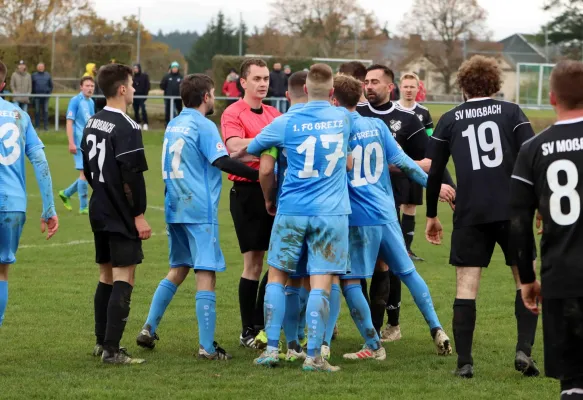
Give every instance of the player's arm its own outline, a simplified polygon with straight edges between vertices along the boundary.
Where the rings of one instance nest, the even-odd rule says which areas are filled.
[[[247,153],[258,156],[265,150],[274,147],[283,147],[283,139],[285,135],[286,125],[287,118],[283,117],[279,117],[274,120],[261,131],[251,142],[247,148]]]
[[[73,97],[70,101],[68,107],[66,117],[66,135],[67,133],[69,152],[72,154],[76,154],[77,150],[74,139],[74,123],[78,108],[79,104],[78,97]]]
[[[530,122],[520,107],[517,104],[516,109],[516,115],[515,126],[513,129],[513,134],[515,138],[515,155],[519,152],[521,147],[523,143],[535,136],[535,133]]]
[[[265,200],[267,212],[275,216],[275,204],[278,184],[276,179],[275,170],[275,166],[278,153],[278,149],[274,147],[264,151],[261,156],[260,161],[259,180]]]
[[[385,155],[388,164],[396,166],[412,180],[420,184],[425,187],[427,183],[427,175],[419,165],[402,150],[384,123],[377,124],[381,131],[384,142]]]
[[[213,166],[218,168],[222,171],[230,174],[245,178],[256,182],[259,178],[259,174],[258,170],[254,169],[235,159],[231,158],[227,155],[221,157],[216,159],[212,164]]]

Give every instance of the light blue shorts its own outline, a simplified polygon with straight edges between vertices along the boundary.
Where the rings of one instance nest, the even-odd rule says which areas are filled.
[[[73,155],[75,165],[75,169],[78,170],[83,170],[83,153],[79,147],[77,150],[77,153]]]
[[[298,262],[298,265],[295,272],[290,274],[288,278],[295,279],[299,279],[309,277],[309,275],[307,271],[307,248],[306,244],[304,244],[300,258]]]
[[[167,225],[167,230],[169,238],[169,260],[171,268],[180,267],[190,267],[196,270],[205,270],[209,271],[222,272],[226,269],[224,257],[220,247],[218,225],[212,224],[187,224],[173,223]]]
[[[26,214],[23,212],[0,212],[0,264],[13,264],[16,260],[15,255],[17,251],[24,224],[26,219]]]
[[[268,264],[273,267],[292,275],[298,272],[303,248],[307,253],[307,274],[312,275],[345,274],[347,270],[348,252],[348,216],[299,216],[277,215],[275,219],[271,235],[268,258]]]
[[[379,257],[386,263],[394,274],[398,276],[407,275],[416,269],[408,254],[404,240],[400,224],[396,221],[385,225],[350,227],[350,272],[340,278],[343,279],[352,279],[371,278],[374,272],[376,262]]]

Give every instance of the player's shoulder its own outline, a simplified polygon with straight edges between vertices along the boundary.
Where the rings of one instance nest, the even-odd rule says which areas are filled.
[[[271,116],[273,117],[277,117],[285,114],[283,114],[276,108],[272,106],[266,104],[262,104],[263,110],[266,114]]]
[[[141,131],[140,126],[129,116],[124,112],[118,109],[112,108],[107,106],[101,111],[95,115],[96,118],[99,114],[100,119],[110,122],[114,123],[116,130],[132,130]]]
[[[416,103],[416,107],[419,109],[429,112],[429,109],[425,106],[419,103]]]
[[[240,114],[249,108],[242,98],[240,99],[234,103],[230,105],[224,110],[222,114],[221,119],[222,120],[226,118],[238,118]]]

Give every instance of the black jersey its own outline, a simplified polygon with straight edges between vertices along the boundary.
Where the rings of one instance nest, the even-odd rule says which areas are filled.
[[[107,232],[118,233],[130,238],[138,238],[138,233],[135,227],[134,218],[137,214],[126,196],[122,175],[125,170],[138,175],[138,185],[144,188],[143,192],[145,197],[145,185],[142,173],[148,169],[143,146],[141,131],[138,124],[122,111],[107,106],[101,111],[94,115],[88,122],[84,130],[81,146],[83,152],[84,172],[93,190],[89,206],[89,216],[93,232]],[[142,205],[141,213],[145,212],[145,198]]]
[[[583,247],[581,242],[583,238],[583,219],[581,215],[583,192],[583,177],[578,176],[583,172],[583,118],[560,121],[524,144],[521,149],[512,176],[512,209],[533,209],[528,224],[532,230],[532,216],[536,207],[543,217],[543,234],[541,242],[541,278],[542,294],[544,298],[560,298],[581,297],[583,292]]]
[[[433,134],[430,138],[432,142],[428,156],[432,161],[427,188],[427,217],[435,217],[437,213],[437,205],[441,176],[451,154],[455,167],[457,187],[454,217],[454,227],[460,227],[509,220],[510,216],[509,193],[511,175],[518,152],[522,143],[535,136],[530,123],[520,107],[513,103],[486,98],[478,98],[469,100],[444,114],[439,121]]]
[[[431,135],[434,125],[431,115],[428,109],[422,105],[416,102],[412,108],[407,108],[399,102],[396,102],[397,107],[403,110],[414,112],[417,117],[425,127],[425,130],[428,135]]]

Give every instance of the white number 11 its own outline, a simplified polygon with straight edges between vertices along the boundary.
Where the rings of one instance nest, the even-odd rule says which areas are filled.
[[[185,140],[180,137],[168,150],[169,153],[173,153],[173,157],[171,163],[170,179],[180,179],[184,178],[184,172],[179,169],[181,161],[181,155],[183,148],[185,144]],[[168,179],[168,174],[165,169],[165,164],[168,141],[166,138],[163,143],[162,168],[163,179]]]

